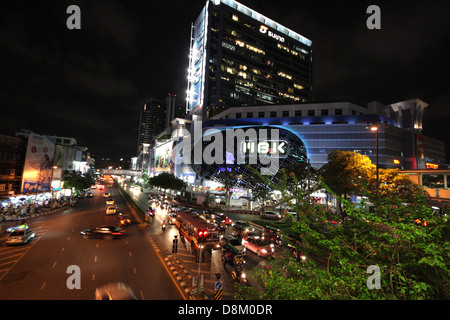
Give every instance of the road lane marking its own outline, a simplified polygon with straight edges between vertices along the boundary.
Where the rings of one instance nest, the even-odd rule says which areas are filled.
[[[137,271],[135,267],[133,267],[133,270],[134,274],[137,274]]]
[[[55,267],[57,263],[57,261],[55,261],[52,267],[52,268],[56,268]]]
[[[132,253],[130,251],[129,253],[129,257],[132,257]]]
[[[94,257],[94,262],[97,262],[97,256]]]
[[[61,250],[62,253],[64,250],[64,246]]]
[[[95,278],[95,274],[92,274],[92,279],[94,282]]]
[[[40,289],[41,290],[43,290],[46,284],[46,282],[45,280]]]

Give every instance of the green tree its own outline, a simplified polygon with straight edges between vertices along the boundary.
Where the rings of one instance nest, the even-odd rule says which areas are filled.
[[[285,237],[297,250],[308,258],[302,263],[295,259],[287,251],[279,258],[271,262],[268,267],[254,269],[250,273],[263,289],[240,287],[236,298],[247,299],[418,299],[449,299],[449,274],[449,229],[445,216],[435,216],[429,207],[424,196],[420,193],[415,195],[414,201],[406,205],[401,193],[388,197],[381,197],[375,213],[369,213],[362,209],[358,209],[346,199],[340,198],[347,213],[346,219],[332,223],[320,206],[311,203],[306,211],[299,212],[299,220],[292,224],[290,232],[297,235],[301,240],[296,242]],[[380,268],[381,289],[369,289],[366,282],[371,274],[367,274],[368,267],[376,265]],[[300,190],[296,196],[299,202],[306,198]],[[369,196],[369,191],[362,185],[360,192]],[[321,185],[331,191],[326,185]]]
[[[220,171],[216,176],[217,179],[223,184],[226,191],[226,192],[227,207],[229,211],[230,205],[230,199],[231,195],[230,193],[231,189],[235,186],[238,180],[238,178],[236,174],[231,167],[226,166],[223,171]]]
[[[375,166],[371,162],[369,158],[358,153],[347,151],[334,150],[333,152],[328,155],[328,161],[320,170],[320,175],[325,183],[335,194],[347,201],[352,194],[361,194],[362,187],[367,185],[375,170]],[[345,210],[343,210],[342,204],[339,200],[338,206],[338,210],[341,214],[345,218]]]
[[[174,175],[166,172],[164,172],[160,174],[147,179],[147,184],[150,186],[157,187],[170,190],[179,191],[183,190],[187,187],[185,182]]]
[[[69,171],[67,170],[63,172],[62,180],[64,183],[64,188],[74,188],[76,192],[80,192],[88,188],[94,184],[95,184],[95,179],[88,173],[84,174],[79,171]]]

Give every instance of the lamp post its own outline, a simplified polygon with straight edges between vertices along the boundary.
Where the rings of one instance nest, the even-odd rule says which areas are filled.
[[[50,206],[54,205],[53,204],[53,188],[52,183],[53,181],[54,169],[57,169],[58,167],[54,165],[55,166],[52,166],[51,176],[50,181],[50,185],[51,199]]]
[[[378,203],[379,191],[379,154],[378,139],[379,123],[375,123],[370,126],[370,130],[376,134],[376,203]]]

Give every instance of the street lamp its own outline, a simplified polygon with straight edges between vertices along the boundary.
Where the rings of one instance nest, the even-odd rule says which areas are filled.
[[[370,126],[370,130],[376,134],[376,201],[378,204],[379,188],[379,153],[378,148],[379,150],[378,143],[378,134],[380,123],[374,123]]]
[[[55,165],[53,166],[52,167],[50,183],[50,187],[51,197],[50,206],[52,206],[53,202],[53,187],[52,182],[53,184],[54,169],[56,169],[59,167]]]

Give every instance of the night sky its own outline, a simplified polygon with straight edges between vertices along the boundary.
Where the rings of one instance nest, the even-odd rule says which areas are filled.
[[[149,97],[164,98],[169,93],[175,94],[184,105],[187,77],[190,24],[195,21],[206,1],[120,1],[114,0],[35,1],[12,1],[2,2],[0,13],[0,86],[1,126],[0,133],[12,135],[21,128],[30,129],[38,133],[76,138],[79,144],[87,147],[97,158],[107,156],[115,159],[136,156],[140,108]],[[375,100],[388,104],[418,97],[430,104],[424,115],[424,134],[446,142],[447,163],[450,163],[450,101],[448,44],[450,32],[450,1],[272,1],[242,0],[240,2],[312,40],[315,57],[316,101],[353,101],[364,105]],[[81,9],[81,30],[70,30],[66,27],[67,7],[76,3]],[[366,26],[367,6],[377,4],[381,10],[381,30],[369,30]]]

